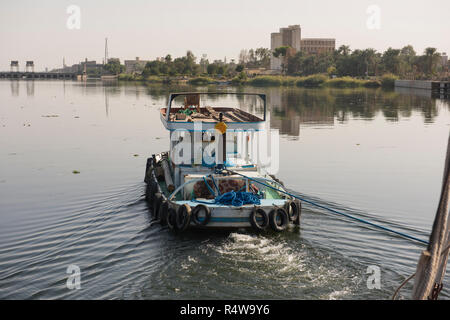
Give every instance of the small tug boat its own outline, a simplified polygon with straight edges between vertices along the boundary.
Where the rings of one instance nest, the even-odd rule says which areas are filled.
[[[256,231],[272,230],[278,232],[286,230],[289,225],[300,226],[301,202],[286,194],[283,184],[249,156],[249,150],[256,133],[265,129],[266,115],[266,98],[265,94],[243,93],[205,93],[170,93],[167,107],[160,108],[160,118],[165,128],[170,131],[170,151],[152,155],[147,161],[145,177],[146,187],[146,197],[152,212],[154,220],[174,231],[181,232],[191,228],[215,229],[240,228],[250,228]],[[200,96],[218,96],[220,95],[250,96],[253,102],[258,99],[264,114],[256,115],[236,107],[201,106]],[[181,105],[177,107],[171,105],[180,100]]]

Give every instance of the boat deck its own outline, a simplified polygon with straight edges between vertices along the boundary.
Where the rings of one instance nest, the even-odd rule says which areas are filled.
[[[194,108],[170,108],[169,121],[174,122],[193,122],[197,121],[214,123],[220,121],[220,113],[223,117],[223,121],[228,122],[239,122],[243,123],[250,122],[258,122],[263,121],[263,119],[244,111],[237,108],[225,107],[208,107]],[[160,111],[163,117],[166,118],[167,116],[167,108],[162,108]]]

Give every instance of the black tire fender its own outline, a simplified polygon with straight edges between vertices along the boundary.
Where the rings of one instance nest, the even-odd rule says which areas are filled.
[[[192,211],[192,215],[191,217],[195,224],[198,225],[204,226],[208,224],[211,218],[211,213],[210,208],[202,204],[197,204]],[[199,219],[199,213],[203,210],[205,213],[205,217],[202,222]]]
[[[284,207],[284,208],[288,214],[289,220],[289,221],[294,222],[298,220],[299,213],[299,209],[298,202],[293,200],[288,200],[290,201],[287,201]]]
[[[154,194],[153,207],[152,206],[154,218],[155,220],[159,220],[160,219],[159,214],[159,208],[162,203],[163,199],[161,193],[158,192]]]
[[[163,200],[159,207],[158,211],[158,215],[160,222],[160,224],[164,226],[165,224],[166,226],[167,222],[168,211],[170,207],[170,204],[168,200]]]
[[[250,223],[255,230],[258,231],[264,231],[267,227],[269,224],[269,218],[266,212],[261,208],[255,207],[252,211],[249,217]],[[257,216],[261,216],[263,221],[262,224],[259,223],[257,218],[259,217]]]
[[[285,209],[280,207],[281,208],[276,208],[271,211],[269,217],[269,223],[272,229],[277,232],[281,232],[285,230],[287,227],[289,223],[289,217]],[[281,224],[277,223],[281,220]]]
[[[171,207],[170,206],[167,212],[166,222],[169,229],[172,230],[176,231],[177,229],[176,224],[176,220],[177,212],[175,208]]]
[[[191,207],[187,204],[183,204],[178,208],[176,216],[176,226],[177,230],[182,232],[186,230],[189,226],[191,221],[192,212]]]
[[[295,200],[296,203],[298,208],[298,215],[296,220],[294,220],[294,225],[300,226],[298,225],[300,225],[300,221],[302,212],[302,204],[300,200]]]
[[[152,180],[147,183],[146,192],[146,198],[150,205],[153,205],[155,198],[155,194],[157,191],[156,183]]]

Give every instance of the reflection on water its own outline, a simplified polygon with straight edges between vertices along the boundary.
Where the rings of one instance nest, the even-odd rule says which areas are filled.
[[[18,96],[19,94],[19,81],[17,80],[12,80],[11,82],[10,80],[11,94],[13,96]]]
[[[31,80],[26,82],[27,96],[31,96],[30,97],[34,96],[34,91],[35,87],[34,84],[34,80]]]
[[[387,91],[379,89],[268,89],[269,102],[272,112],[271,126],[278,129],[281,133],[297,138],[300,134],[300,127],[304,125],[324,125],[333,126],[335,121],[342,123],[348,122],[349,117],[355,119],[374,120],[377,115],[381,113],[387,121],[397,121],[401,118],[410,118],[413,111],[420,111],[425,123],[432,123],[438,115],[438,106],[449,108],[448,101],[435,99],[425,96],[419,91],[408,92],[402,91]]]
[[[155,299],[260,298],[277,299],[389,299],[398,285],[414,271],[422,246],[330,216],[319,210],[304,206],[300,231],[294,229],[282,234],[257,235],[244,231],[216,234],[191,232],[175,236],[165,228],[152,224],[149,209],[144,199],[143,174],[147,156],[168,149],[168,135],[159,120],[159,107],[166,106],[169,92],[192,91],[254,92],[267,94],[271,127],[280,130],[280,168],[277,176],[294,192],[320,203],[426,240],[432,224],[440,189],[450,118],[449,102],[409,92],[359,89],[246,88],[143,85],[132,83],[114,83],[58,81],[16,81],[0,81],[0,260],[0,298],[67,299]],[[261,112],[262,105],[253,97],[228,97],[210,94],[206,99],[213,104],[237,106],[252,112]],[[71,264],[79,265],[82,275],[82,290],[70,291],[65,287],[67,267]],[[382,273],[381,290],[369,290],[366,285],[368,265],[380,266]],[[442,298],[449,298],[448,279],[442,294]],[[407,285],[401,297],[408,298],[412,287]]]

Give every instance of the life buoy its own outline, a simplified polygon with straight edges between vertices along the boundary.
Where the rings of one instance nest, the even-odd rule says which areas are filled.
[[[159,220],[159,208],[162,202],[162,197],[161,193],[158,192],[154,194],[153,208],[152,208],[155,220]]]
[[[251,213],[249,217],[250,221],[250,223],[255,230],[258,231],[262,231],[266,229],[269,224],[269,218],[266,212],[261,208],[259,208],[255,207]]]
[[[287,228],[289,221],[289,217],[285,209],[283,208],[275,208],[270,212],[269,219],[269,223],[271,227],[274,231],[279,232],[283,231]]]
[[[169,229],[174,230],[176,230],[176,218],[177,212],[174,207],[169,207],[168,211],[167,212],[166,222]]]
[[[288,214],[289,220],[292,222],[296,221],[298,219],[299,213],[299,209],[298,204],[296,201],[292,200],[288,201],[287,201],[284,208]]]
[[[204,226],[208,224],[211,218],[211,214],[210,209],[206,206],[202,204],[198,204],[192,211],[192,219],[196,225],[200,225]],[[200,214],[203,210],[204,212],[204,217],[201,217]]]
[[[178,208],[176,216],[176,227],[178,231],[185,231],[188,227],[191,221],[191,211],[192,213],[191,207],[187,204],[183,204]]]
[[[168,200],[163,200],[159,207],[158,213],[159,221],[160,219],[160,224],[164,226],[165,225],[167,224],[167,220],[168,212],[170,205]]]

